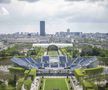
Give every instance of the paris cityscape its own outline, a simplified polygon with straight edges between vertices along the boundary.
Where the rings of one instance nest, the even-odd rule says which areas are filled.
[[[108,12],[108,4],[107,0],[0,0],[0,90],[108,90],[108,29],[108,16],[107,18]]]

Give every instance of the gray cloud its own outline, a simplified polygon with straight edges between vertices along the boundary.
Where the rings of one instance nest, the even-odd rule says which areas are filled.
[[[70,23],[76,22],[79,23],[81,22],[82,23],[108,23],[108,19],[100,18],[93,17],[89,17],[85,16],[87,17],[82,16],[82,17],[69,18],[66,20]]]
[[[66,12],[66,11],[62,12],[55,17],[59,18],[59,19],[65,19],[67,22],[69,22],[69,23],[108,23],[108,17],[107,16],[108,16],[108,9],[105,9],[104,11],[97,11],[97,13],[92,13],[91,11],[89,14],[88,12]],[[90,14],[91,12],[92,14]],[[79,13],[81,13],[79,14]],[[97,16],[98,15],[98,16]]]
[[[104,0],[66,0],[64,1],[76,2],[82,1],[93,2],[106,1]]]
[[[12,1],[10,0],[0,0],[0,3],[10,3]]]
[[[95,2],[102,1],[106,1],[104,0],[87,0],[90,2]]]
[[[64,0],[67,1],[73,1],[71,2],[76,1],[86,1],[84,0]]]
[[[11,0],[0,0],[1,5],[2,4],[5,3],[6,4],[11,3]],[[17,0],[20,1],[26,1],[32,3],[33,2],[40,1],[38,0]]]
[[[30,15],[26,16],[16,15],[14,16],[1,16],[0,19],[0,25],[26,25],[35,24],[37,20],[37,17],[33,15],[28,16]]]
[[[40,1],[38,0],[18,0],[21,1],[33,2]]]

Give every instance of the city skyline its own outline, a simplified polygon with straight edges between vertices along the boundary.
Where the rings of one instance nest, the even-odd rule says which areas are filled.
[[[108,12],[108,1],[106,0],[94,0],[96,1],[90,0],[1,0],[0,3],[0,33],[5,33],[24,32],[38,32],[40,31],[39,22],[41,21],[45,21],[46,23],[46,33],[51,33],[51,34],[56,32],[65,31],[66,31],[69,27],[71,32],[81,32],[88,33],[86,32],[92,33],[99,32],[103,33],[107,33],[108,31],[108,16],[107,18]]]

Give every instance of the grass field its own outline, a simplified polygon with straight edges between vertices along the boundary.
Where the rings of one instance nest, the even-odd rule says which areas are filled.
[[[43,90],[69,90],[69,89],[68,86],[69,88],[67,81],[67,79],[63,78],[46,78],[45,80],[44,78]]]
[[[55,57],[58,56],[58,52],[56,51],[48,51],[48,55],[51,56]]]

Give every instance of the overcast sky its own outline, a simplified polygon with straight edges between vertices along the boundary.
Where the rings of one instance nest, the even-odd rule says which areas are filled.
[[[107,32],[108,34],[108,0],[0,0],[0,33],[4,33],[23,32],[39,32],[39,21],[41,20],[45,20],[46,24],[46,32],[49,33],[54,33],[60,31],[66,31],[68,27],[73,32],[103,32],[101,33]]]

